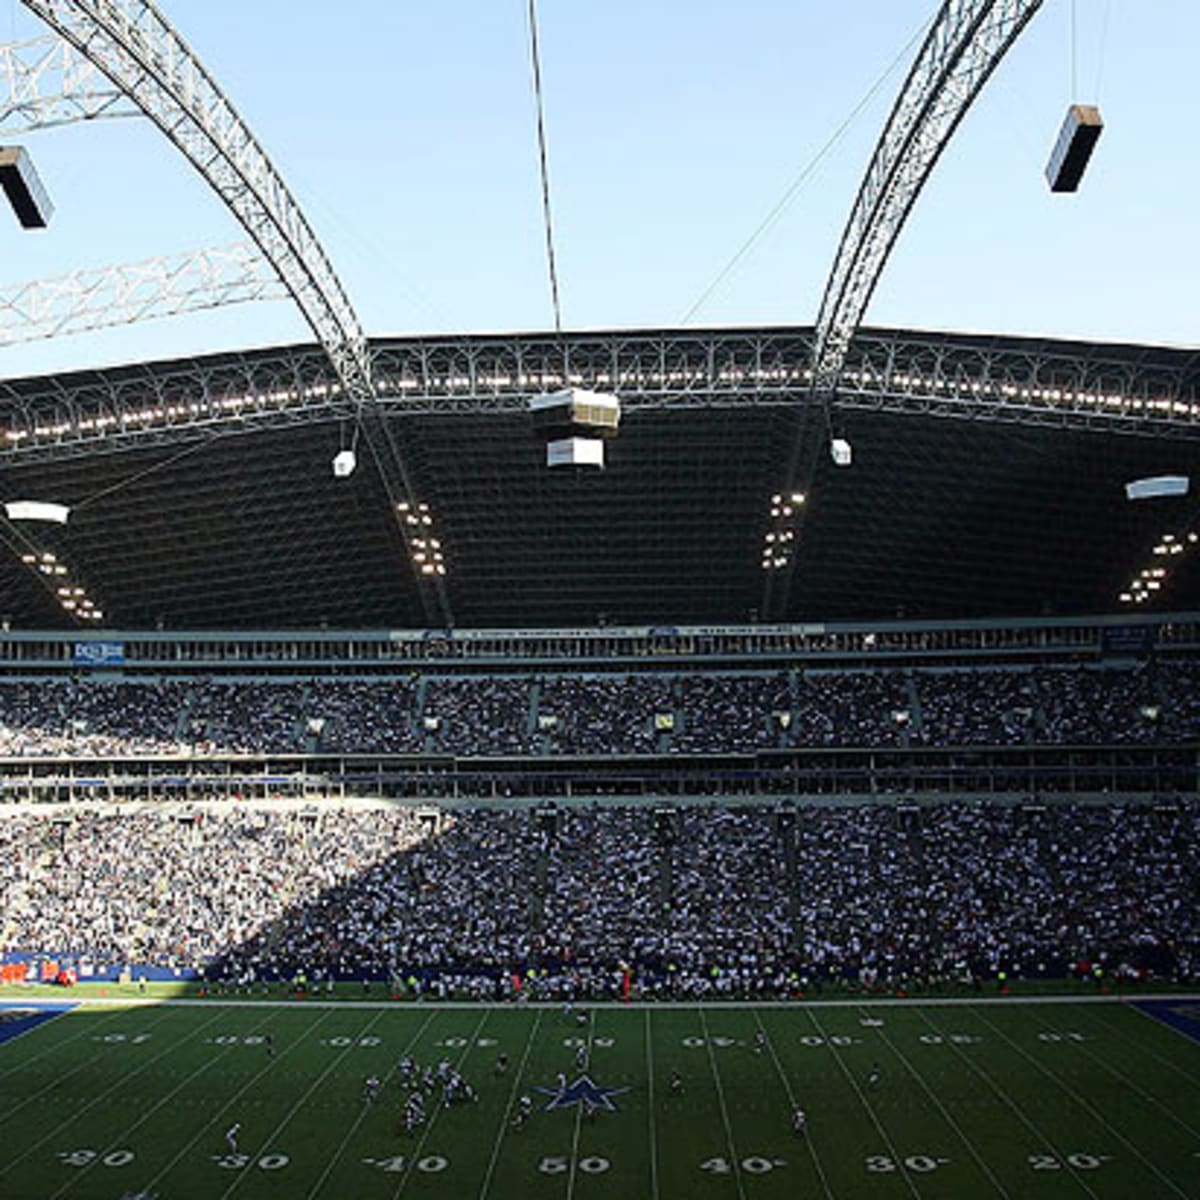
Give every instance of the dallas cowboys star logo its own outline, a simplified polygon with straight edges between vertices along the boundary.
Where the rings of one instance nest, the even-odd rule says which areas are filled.
[[[589,1102],[596,1110],[617,1111],[611,1097],[630,1091],[629,1087],[611,1088],[599,1086],[587,1074],[581,1076],[563,1090],[538,1086],[533,1089],[552,1098],[542,1111],[548,1112],[556,1109],[573,1107]]]

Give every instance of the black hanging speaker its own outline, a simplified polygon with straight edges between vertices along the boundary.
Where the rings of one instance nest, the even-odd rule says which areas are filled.
[[[1046,169],[1046,177],[1052,192],[1072,192],[1076,191],[1102,129],[1103,123],[1097,107],[1089,105],[1070,105]]]
[[[0,184],[23,228],[43,228],[48,224],[53,211],[53,206],[34,167],[30,157],[23,147],[0,147]]]

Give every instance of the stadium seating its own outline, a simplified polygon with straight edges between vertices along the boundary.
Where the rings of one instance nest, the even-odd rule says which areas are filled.
[[[1183,660],[1148,669],[1065,666],[976,670],[698,671],[671,673],[518,674],[226,682],[204,678],[108,683],[56,680],[0,681],[0,758],[206,753],[423,753],[467,756],[693,754],[746,752],[765,748],[998,745],[1106,745],[1186,742],[1200,735],[1200,665]]]
[[[76,812],[21,813],[0,821],[0,910],[6,915],[2,949],[91,964],[142,963],[194,968],[242,985],[294,976],[411,979],[417,987],[489,995],[502,994],[515,970],[547,993],[611,994],[628,964],[652,995],[786,995],[824,981],[904,988],[993,977],[1062,976],[1086,962],[1110,972],[1197,981],[1200,806],[1054,805],[1043,807],[950,804],[912,809],[881,805],[792,809],[691,806],[665,811],[628,806],[458,811],[437,827],[414,808],[323,806],[315,811],[228,806],[194,813],[171,804],[127,814],[112,806]]]

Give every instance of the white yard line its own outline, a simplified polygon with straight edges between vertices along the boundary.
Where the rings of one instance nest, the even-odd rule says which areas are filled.
[[[1183,1038],[1194,1046],[1200,1045],[1197,1039],[1191,1035],[1135,1005],[1129,1006],[1144,1019],[1150,1022],[1153,1027],[1165,1028],[1175,1035]],[[1161,1056],[1147,1049],[1147,1053],[1172,1071],[1190,1082],[1196,1082],[1194,1073],[1178,1066],[1173,1060]],[[1189,998],[1200,1006],[1200,996]],[[1112,1028],[1112,1024],[1106,1020],[1106,1024]]]
[[[1031,1055],[1015,1041],[981,1014],[980,1019],[1041,1073],[1054,1081],[1056,1085],[1074,1101],[1087,1111],[1144,1164],[1175,1194],[1188,1200],[1187,1194],[1183,1191],[1131,1142],[1126,1138],[1081,1094],[1064,1083],[1056,1073]]]
[[[649,1008],[644,1010],[647,1065],[649,1140],[651,1189],[652,1200],[659,1200],[656,1123],[655,1115],[654,1067],[652,1041],[651,1016]]]
[[[575,1124],[569,1166],[567,1185],[566,1200],[572,1200],[578,1161],[578,1148],[581,1132],[583,1110],[581,1105],[577,1103]],[[592,1049],[595,1027],[595,1014],[588,1013],[588,1030],[586,1044],[585,1070],[590,1076]]]
[[[128,1146],[131,1135],[179,1092],[190,1085],[194,1080],[226,1057],[232,1050],[234,1046],[225,1046],[217,1054],[188,1075],[166,1093],[155,1103],[143,1112],[135,1122],[121,1133],[119,1137],[111,1140],[105,1148],[97,1153],[96,1157],[82,1169],[73,1174],[50,1196],[50,1200],[56,1200],[96,1167],[105,1156],[121,1148]]]
[[[249,1156],[250,1160],[246,1167],[236,1172],[230,1184],[221,1195],[221,1200],[226,1200],[251,1174],[250,1165],[267,1154],[275,1140],[294,1116],[320,1086],[327,1076],[355,1049],[358,1039],[366,1035],[383,1014],[381,1010],[366,1025],[351,1038],[350,1043],[332,1060],[294,1104],[263,1142],[260,1148]]]
[[[324,1170],[306,1196],[306,1200],[313,1200],[339,1161],[349,1142],[370,1110],[371,1104],[361,1104],[357,1116],[326,1165]],[[433,1020],[436,1014],[430,1011],[425,1020],[404,1048],[403,1055],[407,1056]]]
[[[404,1191],[413,1173],[416,1164],[422,1156],[422,1151],[442,1109],[441,1100],[435,1100],[434,1105],[416,1146],[409,1158],[408,1164],[401,1177],[393,1194],[394,1198],[398,1198]],[[479,1021],[476,1025],[455,1065],[455,1070],[460,1070],[467,1057],[475,1046],[481,1030],[494,1009],[494,1005],[486,1005]]]
[[[904,1066],[925,1092],[937,1108],[942,1117],[953,1130],[958,1139],[999,1194],[1008,1200],[1010,1194],[982,1157],[973,1141],[968,1138],[953,1116],[905,1055],[880,1026],[874,1031]],[[865,1019],[869,1014],[864,1007],[861,1011]]]
[[[566,1196],[566,1200],[572,1200],[576,1171],[576,1167],[582,1122],[582,1107],[576,1104],[576,1113],[569,1162]]]
[[[723,1088],[714,1055],[705,1012],[703,1006],[698,1006],[698,1010],[705,1044],[716,1088],[720,1111],[726,1134],[732,1170],[734,1175],[738,1196],[745,1200],[745,1194],[740,1162],[736,1150]]]
[[[772,1040],[768,1035],[756,1009],[754,1014],[757,1026],[763,1035],[775,1067],[786,1093],[790,1110],[794,1113],[798,1107],[795,1095],[786,1072],[778,1056]],[[833,1195],[811,1135],[806,1133],[803,1140],[820,1181],[823,1193],[830,1200],[834,1200]]]
[[[27,1145],[22,1153],[2,1166],[0,1170],[6,1172],[27,1158],[31,1154],[98,1104],[123,1088],[129,1080],[139,1075],[160,1059],[176,1051],[181,1043],[176,1042],[155,1054],[132,1070],[124,1073],[106,1089],[93,1098],[90,1102],[60,1122],[36,1142]],[[221,1018],[221,1013],[214,1013],[211,1019],[200,1026],[184,1041],[189,1041]]]
[[[63,1047],[94,1033],[96,1026],[84,1023],[85,1027],[78,1033],[69,1038],[58,1041],[29,1057],[23,1059],[0,1071],[0,1079],[26,1067]],[[42,1029],[50,1029],[64,1017],[69,1016],[70,1010],[66,1010],[50,1019],[0,1043],[0,1051],[6,1046]],[[115,1020],[122,1012],[115,1011],[105,1020]],[[0,994],[0,1008],[10,1007],[2,1002],[2,994]],[[19,1004],[12,1007],[23,1008],[27,1005]]]
[[[328,1011],[321,1013],[282,1053],[278,1060],[272,1059],[229,1098],[219,1105],[214,1116],[204,1123],[197,1131],[155,1175],[141,1190],[149,1193],[157,1182],[164,1177],[207,1132],[216,1122],[216,1118],[227,1111],[242,1095],[256,1084],[271,1068],[274,1062],[282,1060],[301,1044],[302,1039],[306,1037],[331,1015]]]
[[[1119,1080],[1131,1091],[1148,1103],[1156,1107],[1194,1138],[1200,1139],[1200,1128],[1180,1118],[1170,1106],[1141,1088],[1137,1082],[1088,1048],[1086,1044],[1080,1043],[1075,1046],[1110,1075]]]
[[[1064,1165],[1074,1181],[1096,1200],[1097,1194],[1093,1191],[1080,1171],[1069,1161],[1068,1154],[1038,1129],[1025,1113],[995,1081],[982,1065],[977,1062],[952,1040],[945,1043],[978,1075],[985,1081],[992,1091],[1010,1110],[1029,1131],[1037,1143],[1042,1146]],[[945,1031],[934,1024],[923,1014],[919,1014],[927,1026],[939,1036],[946,1036]]]
[[[809,1011],[808,1015],[817,1031],[831,1050],[839,1067],[851,1085],[858,1099],[885,1145],[899,1173],[903,1178],[913,1196],[921,1200],[920,1193],[902,1156],[898,1151],[854,1075],[846,1064],[839,1049],[830,1042],[813,1011]]]
[[[520,1085],[536,1035],[546,1010],[543,1008],[538,1010],[536,1018],[532,1025],[521,1060],[516,1073],[507,1104],[499,1126],[492,1153],[479,1195],[479,1200],[484,1200],[490,1187],[496,1164],[498,1160],[505,1130],[511,1118],[513,1103],[518,1093]]]
[[[2,1124],[26,1106],[48,1092],[60,1087],[74,1076],[92,1066],[100,1056],[105,1052],[102,1046],[89,1058],[85,1059],[65,1074],[56,1075],[47,1085],[20,1102],[0,1115],[0,1124]],[[91,1029],[85,1029],[82,1033],[56,1045],[61,1046],[68,1045],[82,1037],[87,1036]],[[166,1020],[169,1014],[165,1014],[151,1025],[151,1030]],[[36,1061],[49,1051],[45,1051],[31,1059],[26,1060],[25,1066]]]

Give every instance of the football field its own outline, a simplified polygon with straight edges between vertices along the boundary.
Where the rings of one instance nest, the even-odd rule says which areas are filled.
[[[998,1002],[591,1007],[581,1015],[557,1007],[225,1001],[76,1008],[34,1025],[8,1013],[17,1035],[0,1044],[0,1196],[5,1200],[117,1200],[121,1197],[357,1200],[552,1197],[568,1200],[835,1198],[1200,1198],[1200,1042],[1192,1037],[1200,1002],[1156,1002],[1160,1017],[1131,1003],[1025,1002],[1010,998]],[[406,1133],[400,1120],[407,1095],[395,1067],[404,1055],[430,1068],[445,1058],[473,1086],[478,1099],[442,1104],[440,1085],[426,1098],[424,1123]],[[364,1098],[364,1081],[373,1074],[383,1081],[376,1100]],[[513,1123],[523,1095],[534,1101],[521,1128]],[[807,1115],[803,1134],[791,1128],[797,1106]]]

